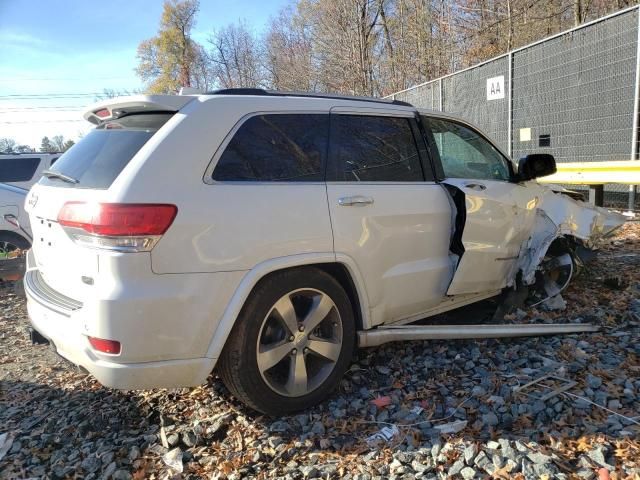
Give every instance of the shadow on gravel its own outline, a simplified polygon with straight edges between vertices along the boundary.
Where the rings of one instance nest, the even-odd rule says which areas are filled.
[[[68,476],[80,476],[84,478],[99,472],[114,473],[117,468],[127,468],[157,436],[151,434],[158,429],[150,426],[143,411],[139,409],[136,395],[97,387],[94,382],[81,379],[64,389],[51,387],[44,383],[40,384],[17,381],[0,381],[0,433],[8,433],[13,445],[0,463],[0,479],[39,477],[46,474],[53,478],[64,478]]]

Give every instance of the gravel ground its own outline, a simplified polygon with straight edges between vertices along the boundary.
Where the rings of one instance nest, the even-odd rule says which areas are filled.
[[[515,322],[588,321],[603,325],[600,333],[539,338],[497,340],[409,342],[360,351],[337,392],[329,400],[298,415],[274,419],[254,414],[232,398],[214,375],[208,385],[192,389],[121,392],[103,388],[91,378],[58,359],[47,347],[30,345],[26,332],[27,321],[24,301],[12,294],[12,285],[0,283],[0,478],[229,478],[350,478],[354,479],[473,478],[640,478],[640,225],[627,225],[564,295],[568,307],[562,312],[533,309],[514,313]],[[569,389],[543,400],[542,396],[562,387]],[[525,384],[543,378],[541,382],[527,388]],[[368,438],[378,432],[378,441]]]

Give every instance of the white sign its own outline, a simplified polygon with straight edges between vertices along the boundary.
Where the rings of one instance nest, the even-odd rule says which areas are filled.
[[[531,141],[531,128],[521,128],[519,132],[520,134],[520,142],[526,142]]]
[[[505,96],[504,80],[504,76],[500,76],[487,79],[486,90],[487,100],[503,99]]]

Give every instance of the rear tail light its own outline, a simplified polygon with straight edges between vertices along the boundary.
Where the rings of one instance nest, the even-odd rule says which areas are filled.
[[[121,346],[120,342],[113,340],[102,339],[93,337],[88,337],[91,346],[96,350],[103,353],[114,354],[119,354],[121,350]]]
[[[87,246],[125,252],[131,252],[150,251],[171,225],[177,213],[176,205],[160,204],[133,204],[69,202],[63,206],[58,216],[58,222],[75,242]]]

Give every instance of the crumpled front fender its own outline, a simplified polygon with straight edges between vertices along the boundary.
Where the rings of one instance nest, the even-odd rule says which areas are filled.
[[[542,186],[542,192],[532,233],[519,259],[519,270],[523,272],[522,279],[525,284],[532,284],[535,279],[535,271],[545,255],[549,247],[557,238],[565,236],[572,237],[580,240],[586,248],[596,248],[600,242],[624,224],[626,218],[622,215],[603,208],[594,206],[562,194],[553,192],[550,188]]]

